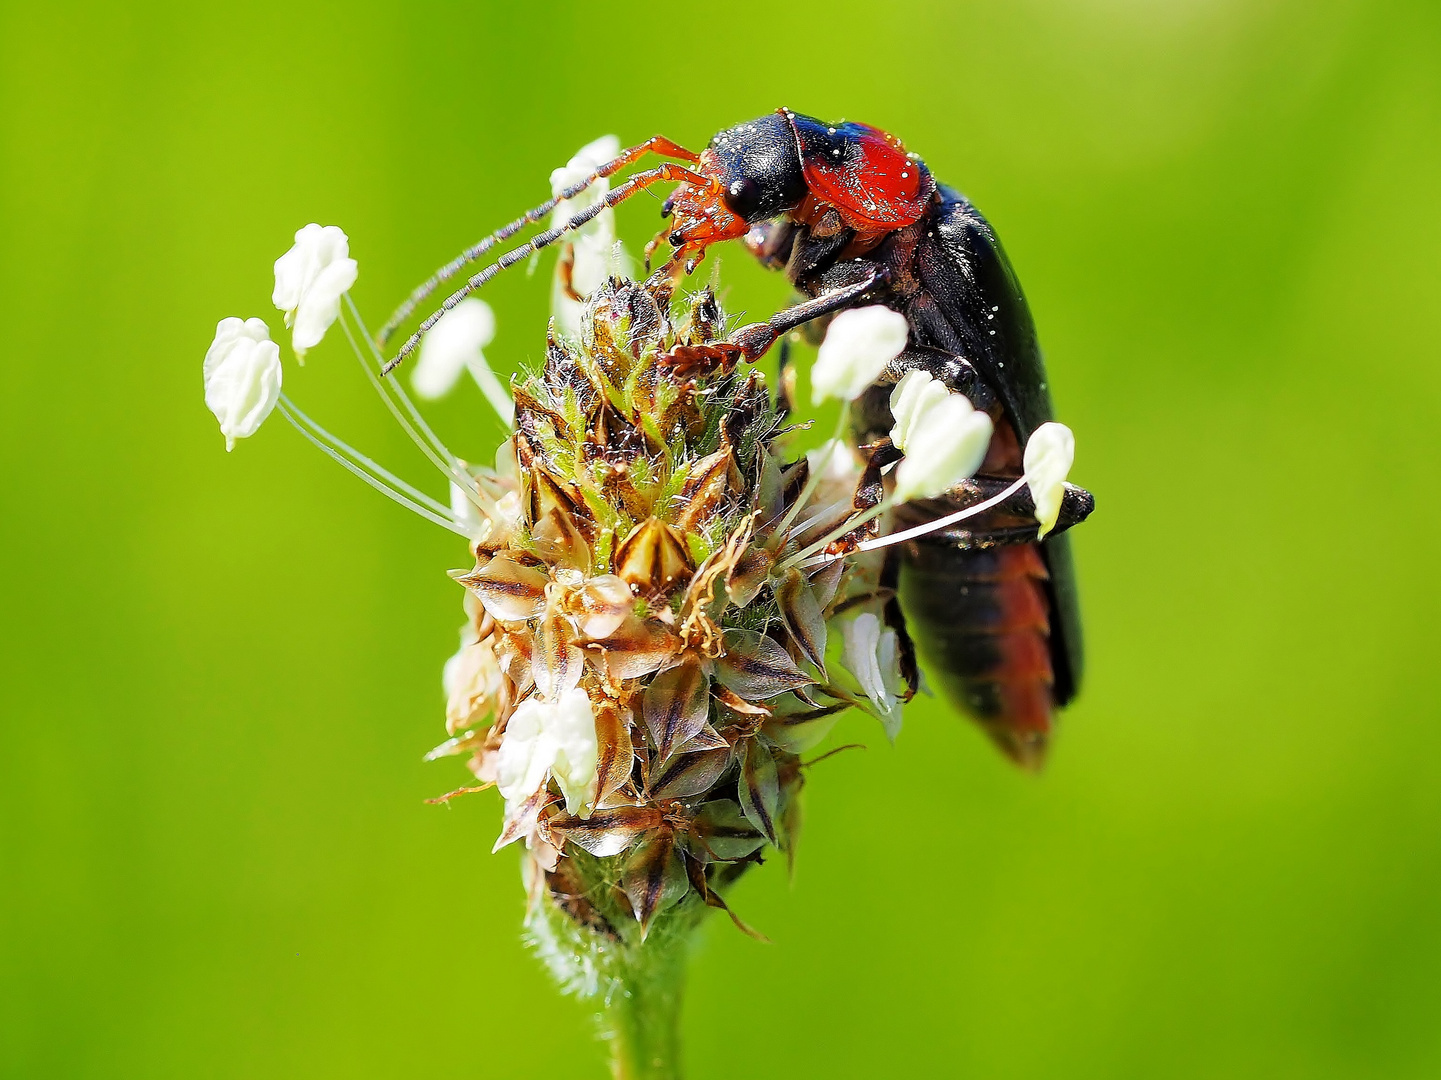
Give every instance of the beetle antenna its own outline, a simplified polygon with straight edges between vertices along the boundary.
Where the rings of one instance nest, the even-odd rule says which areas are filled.
[[[378,343],[384,345],[404,321],[411,316],[419,304],[467,265],[479,258],[496,245],[519,232],[528,225],[539,222],[561,202],[578,196],[599,180],[611,176],[648,153],[677,158],[694,163],[700,161],[698,155],[661,136],[655,136],[642,143],[623,150],[619,155],[576,183],[466,249],[462,253],[439,269],[413,291],[380,329],[377,336]]]
[[[393,370],[417,347],[424,336],[443,316],[468,296],[485,285],[502,271],[555,242],[568,233],[576,231],[600,214],[605,209],[616,206],[638,192],[659,183],[688,183],[704,188],[714,188],[715,181],[674,163],[665,163],[656,168],[634,175],[607,193],[603,199],[581,211],[563,225],[538,234],[529,241],[511,250],[473,276],[458,290],[445,299],[441,307],[426,318],[382,370],[383,376]]]

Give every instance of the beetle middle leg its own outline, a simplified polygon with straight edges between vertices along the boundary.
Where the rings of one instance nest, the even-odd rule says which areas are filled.
[[[910,345],[887,366],[876,382],[854,404],[852,413],[857,431],[863,442],[889,430],[895,421],[890,410],[890,394],[896,384],[913,369],[927,372],[952,391],[965,395],[978,411],[991,411],[998,400],[971,363],[963,356],[941,349]]]
[[[987,510],[964,521],[924,531],[925,543],[947,545],[958,550],[982,550],[1003,546],[1034,543],[1038,540],[1033,497],[1027,485],[1016,488],[1014,477],[977,475],[962,482],[941,497],[903,504],[894,511],[892,534],[899,534],[937,522],[958,511],[1004,496],[1002,500]],[[1066,483],[1058,519],[1047,535],[1059,535],[1085,520],[1094,509],[1094,496],[1086,489]]]

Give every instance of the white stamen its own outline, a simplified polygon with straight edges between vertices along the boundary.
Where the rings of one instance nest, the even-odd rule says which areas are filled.
[[[977,515],[997,505],[1016,493],[1027,483],[1027,478],[1023,476],[992,498],[975,505],[901,532],[887,535],[864,542],[858,546],[857,552],[871,551],[929,534]]]
[[[422,342],[418,361],[411,375],[411,386],[423,399],[434,400],[444,396],[452,390],[464,369],[469,371],[489,403],[504,423],[509,424],[514,414],[514,403],[486,360],[483,350],[495,337],[495,318],[491,308],[483,301],[472,297],[462,301],[443,316]]]
[[[918,414],[907,418],[906,453],[895,469],[894,499],[899,502],[936,497],[973,475],[983,462],[993,434],[993,424],[988,415],[975,409],[966,397],[957,393],[948,393]]]
[[[302,360],[307,350],[320,342],[328,329],[339,317],[341,299],[355,282],[357,275],[357,262],[349,256],[347,235],[338,227],[311,223],[296,232],[293,246],[274,263],[275,283],[272,299],[276,307],[285,313],[285,325],[292,328],[292,344],[297,357]]]
[[[471,530],[458,523],[450,516],[448,508],[406,483],[328,432],[305,414],[283,393],[278,404],[281,414],[310,442],[370,486],[418,515],[468,539],[472,539]]]
[[[1074,460],[1075,441],[1071,429],[1057,422],[1048,422],[1037,428],[1030,437],[1025,448],[1023,463],[1030,484],[1035,510],[1035,517],[1039,524],[1038,538],[1043,537],[1055,527],[1063,501],[1065,481]]]
[[[347,319],[342,315],[341,324],[362,369],[388,410],[416,446],[451,483],[458,484],[478,509],[485,513],[487,508],[477,495],[470,494],[475,486],[473,478],[427,423],[398,380],[382,378],[377,370],[385,361],[376,348],[353,301],[347,294],[346,300],[350,315],[357,323],[358,333],[352,330]],[[374,370],[366,361],[357,339],[364,340],[377,366]]]
[[[268,326],[260,319],[225,318],[219,322],[214,339],[205,356],[203,367],[205,401],[218,420],[227,441],[227,451],[232,450],[237,439],[251,436],[268,416],[279,398],[283,377],[278,347],[269,337]]]
[[[860,396],[904,349],[908,340],[909,327],[905,316],[880,304],[843,311],[831,322],[811,370],[813,399],[817,405],[830,397],[850,402]]]
[[[939,402],[945,399],[949,392],[945,384],[922,369],[917,368],[907,372],[893,388],[888,402],[894,421],[889,437],[897,449],[906,450],[910,434],[921,417]]]

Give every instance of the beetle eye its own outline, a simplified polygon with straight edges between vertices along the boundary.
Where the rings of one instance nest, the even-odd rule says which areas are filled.
[[[752,178],[742,178],[733,181],[725,188],[723,198],[730,212],[743,219],[748,219],[759,207],[762,195],[761,186]]]

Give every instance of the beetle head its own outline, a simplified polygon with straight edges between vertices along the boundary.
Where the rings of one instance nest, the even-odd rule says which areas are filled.
[[[808,191],[791,122],[780,112],[718,132],[702,155],[696,170],[712,182],[707,188],[684,184],[667,200],[665,211],[676,219],[668,238],[673,247],[702,248],[710,243],[742,237],[752,224],[779,216],[797,207]]]

